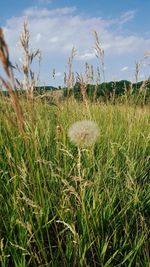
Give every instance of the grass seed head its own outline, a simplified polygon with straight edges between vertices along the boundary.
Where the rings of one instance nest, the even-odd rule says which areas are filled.
[[[76,146],[81,147],[88,147],[94,145],[95,142],[99,135],[99,129],[96,123],[92,121],[88,120],[82,120],[84,121],[79,121],[74,123],[69,129],[68,132],[68,136],[71,142],[75,144]]]

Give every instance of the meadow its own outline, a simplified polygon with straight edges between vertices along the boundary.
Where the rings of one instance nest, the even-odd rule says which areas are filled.
[[[149,267],[150,261],[150,241],[149,236],[150,222],[149,218],[150,210],[150,110],[149,105],[138,105],[128,102],[123,103],[119,102],[115,103],[99,101],[91,101],[86,98],[82,85],[83,101],[78,101],[72,96],[62,101],[56,102],[50,102],[43,98],[29,94],[27,98],[23,96],[19,96],[11,89],[14,84],[6,47],[4,44],[5,53],[0,55],[7,75],[10,82],[1,79],[11,97],[4,96],[2,91],[0,98],[0,171],[1,180],[0,185],[0,265],[4,267],[45,267],[99,267],[133,267]],[[79,121],[91,121],[96,123],[99,132],[94,143],[84,147],[73,143],[68,132],[72,124]]]

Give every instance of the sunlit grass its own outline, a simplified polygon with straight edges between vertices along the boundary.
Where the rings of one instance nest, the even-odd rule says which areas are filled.
[[[135,266],[148,267],[149,261],[149,241],[150,187],[149,183],[150,173],[150,107],[132,107],[127,105],[119,106],[87,103],[87,105],[73,101],[61,103],[57,106],[51,105],[38,99],[34,101],[33,112],[34,117],[31,119],[27,105],[23,100],[22,104],[25,120],[25,133],[21,134],[16,123],[14,114],[7,99],[2,100],[7,114],[0,113],[0,174],[1,178],[0,189],[0,201],[1,211],[0,224],[1,254],[0,258],[2,267],[11,266],[19,267],[34,266],[117,266]],[[80,173],[79,168],[78,148],[68,139],[68,129],[75,122],[81,120],[91,120],[96,122],[100,130],[97,141],[93,147],[81,149],[80,160]]]

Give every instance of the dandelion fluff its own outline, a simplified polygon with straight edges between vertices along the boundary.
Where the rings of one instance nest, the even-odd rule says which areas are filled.
[[[85,120],[76,122],[69,128],[68,133],[68,137],[69,137],[71,142],[75,144],[76,146],[81,147],[87,147],[91,146],[95,143],[97,138],[99,134],[99,129],[96,123],[92,121],[88,120]]]

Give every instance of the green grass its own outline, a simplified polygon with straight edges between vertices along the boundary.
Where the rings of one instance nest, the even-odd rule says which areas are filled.
[[[0,100],[8,113],[7,118],[1,111],[0,118],[0,228],[1,249],[0,256],[1,266],[22,267],[34,266],[71,267],[98,267],[120,266],[127,267],[148,267],[150,262],[149,248],[150,204],[150,107],[143,108],[124,105],[109,105],[89,103],[87,107],[72,100],[68,104],[62,103],[58,106],[52,106],[39,100],[35,101],[33,110],[34,120],[33,126],[25,103],[24,108],[26,132],[23,137],[19,132],[18,127],[14,125],[16,119],[9,102],[4,104],[5,100]],[[68,129],[72,123],[83,119],[90,119],[96,121],[100,129],[99,139],[94,147],[81,151],[81,165],[80,170],[81,175],[79,179],[78,150],[68,139],[67,134]],[[56,134],[56,125],[60,125],[60,131]]]

